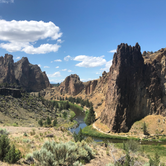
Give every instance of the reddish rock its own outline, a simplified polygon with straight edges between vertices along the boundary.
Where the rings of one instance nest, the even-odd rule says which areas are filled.
[[[4,54],[6,55],[3,57],[1,55],[0,60],[0,83],[9,83],[13,84],[17,82],[16,81],[14,74],[14,65],[13,56],[8,54]]]
[[[40,67],[38,65],[34,65],[30,64],[27,58],[25,57],[22,58],[22,59],[14,64],[14,69],[15,77],[18,81],[19,82],[21,87],[23,87],[28,91],[39,91],[46,88],[50,86],[50,85],[47,75],[46,77],[46,73],[41,71]]]
[[[160,78],[155,69],[154,64],[144,64],[144,60],[140,51],[140,47],[138,43],[133,47],[129,46],[126,44],[120,44],[117,49],[117,53],[114,54],[113,61],[112,65],[110,69],[108,81],[108,90],[106,96],[106,103],[104,111],[101,114],[101,121],[109,127],[110,131],[117,132],[127,132],[130,128],[133,123],[137,120],[139,120],[149,114],[159,114],[164,112],[164,106],[162,102],[162,87],[160,83]]]
[[[24,90],[29,91],[39,91],[50,86],[50,84],[45,72],[42,72],[38,65],[31,65],[26,57],[24,57],[20,60],[18,62],[14,63],[13,58],[13,56],[8,54],[5,54],[5,57],[0,56],[0,83],[16,84],[22,87]]]
[[[70,95],[76,95],[81,92],[84,88],[83,82],[81,82],[79,76],[75,74],[71,74],[70,76],[66,77],[66,79],[60,84],[59,89],[61,94],[65,94],[66,93]]]
[[[98,82],[98,80],[92,80],[94,81],[89,81],[85,87],[85,93],[87,94],[91,94],[95,89]]]

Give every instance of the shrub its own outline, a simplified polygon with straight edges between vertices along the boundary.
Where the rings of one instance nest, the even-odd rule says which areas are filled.
[[[123,149],[127,151],[130,150],[134,152],[138,151],[140,149],[140,145],[137,141],[130,139],[132,140],[128,140],[125,144],[125,142],[123,142]]]
[[[38,122],[38,124],[42,127],[43,126],[43,122],[41,118]]]
[[[26,132],[24,132],[24,136],[28,136]]]
[[[63,112],[63,118],[66,119],[67,117],[67,112]]]
[[[6,129],[0,129],[0,136],[3,135],[8,135],[9,134]]]
[[[149,155],[149,162],[150,166],[159,166],[160,160],[160,155],[159,157],[158,153],[155,153],[154,159],[153,157],[152,159]]]
[[[34,128],[31,132],[30,130],[30,134],[31,136],[36,134],[35,131],[35,130]]]
[[[55,143],[54,141],[50,142],[47,141],[43,146],[40,151],[35,151],[33,154],[33,156],[37,162],[36,165],[39,166],[44,165],[42,166],[53,165],[51,166],[61,165],[65,166],[70,165],[78,165],[80,161],[89,162],[93,157],[93,153],[91,149],[86,143],[85,141],[80,142],[76,143],[70,141],[66,143]]]

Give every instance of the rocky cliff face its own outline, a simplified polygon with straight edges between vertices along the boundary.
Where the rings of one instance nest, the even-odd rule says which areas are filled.
[[[106,96],[106,102],[104,111],[101,114],[101,121],[109,127],[110,131],[117,132],[125,132],[129,130],[131,126],[135,121],[140,119],[150,114],[164,114],[164,110],[165,108],[162,101],[163,97],[161,78],[158,73],[158,69],[160,65],[156,68],[156,60],[152,63],[144,64],[144,60],[140,51],[140,47],[138,43],[133,47],[126,45],[128,44],[123,44],[119,45],[117,49],[117,53],[114,54],[113,61],[112,65],[110,69],[108,81],[108,90]]]
[[[92,80],[94,81],[89,81],[85,87],[85,93],[87,94],[91,94],[95,89],[98,82],[98,80]]]
[[[66,93],[70,95],[76,95],[81,92],[84,88],[84,86],[82,82],[80,80],[79,76],[75,74],[73,74],[67,77],[66,78],[60,85],[59,88],[61,94],[65,94]]]
[[[13,57],[14,56],[7,54],[5,54],[5,57],[0,57],[0,83],[17,84],[27,91],[39,91],[50,86],[50,84],[45,72],[42,72],[38,65],[31,65],[26,57],[24,57],[19,61],[15,63],[14,64]]]
[[[16,83],[16,80],[14,75],[14,71],[13,68],[14,70],[14,65],[13,56],[11,55],[5,54],[5,55],[3,58],[1,55],[0,60],[0,83],[5,83],[5,82],[9,83],[9,82],[13,84],[14,83]]]

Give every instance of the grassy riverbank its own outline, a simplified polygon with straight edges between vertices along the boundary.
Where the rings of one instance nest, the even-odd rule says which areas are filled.
[[[92,136],[93,137],[97,137],[103,139],[115,139],[126,140],[130,139],[139,140],[138,138],[130,137],[125,137],[113,135],[107,134],[102,133],[93,128],[91,124],[90,126],[86,126],[85,129],[84,127],[82,131],[84,135]]]

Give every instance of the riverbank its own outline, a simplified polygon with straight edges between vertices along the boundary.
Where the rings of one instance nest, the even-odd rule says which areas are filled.
[[[94,126],[90,125],[90,126],[86,126],[86,127],[82,129],[83,134],[88,136],[104,139],[112,139],[127,140],[131,139],[136,140],[141,140],[138,138],[127,136],[121,136],[115,135],[111,134],[113,135],[106,133],[108,134],[100,132],[96,129],[92,127]]]
[[[162,144],[166,144],[166,136],[164,135],[142,135],[144,134],[136,135],[131,135],[131,133],[115,133],[115,134],[102,131],[102,130],[96,127],[95,123],[89,126],[87,126],[82,130],[83,134],[89,136],[101,139],[116,140],[130,140],[130,139],[143,142],[147,144],[156,144],[160,143]]]

